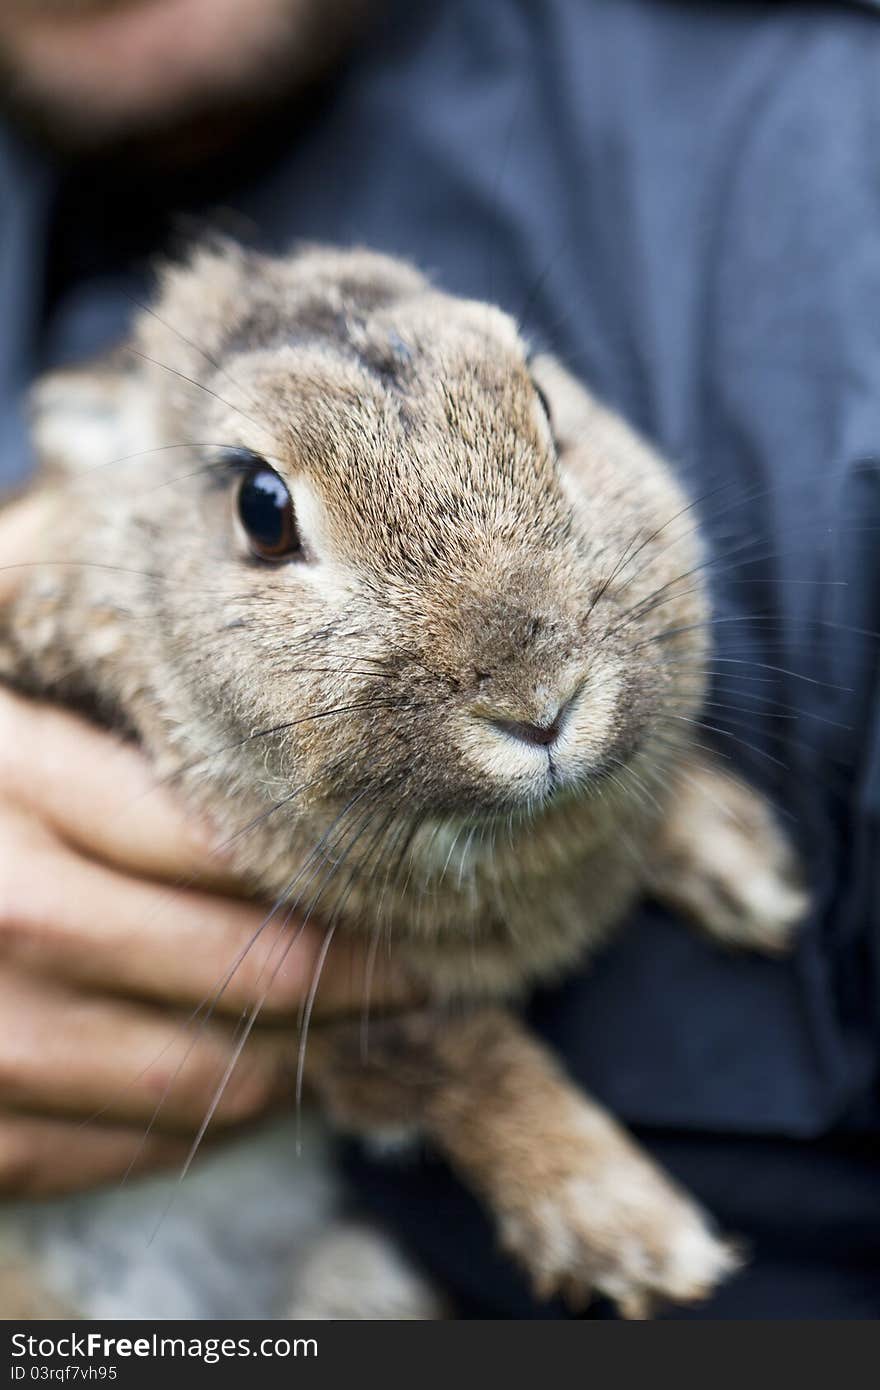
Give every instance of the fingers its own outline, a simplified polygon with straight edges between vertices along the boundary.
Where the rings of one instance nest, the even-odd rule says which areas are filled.
[[[69,1121],[0,1113],[0,1197],[42,1198],[93,1187],[120,1180],[130,1168],[138,1174],[156,1169],[179,1166],[185,1161],[188,1149],[187,1141],[155,1133],[144,1138],[143,1128],[93,1125],[79,1126]]]
[[[33,960],[54,961],[54,971],[76,982],[195,1005],[228,983],[217,1006],[234,1011],[263,997],[269,1014],[287,1012],[304,1002],[320,952],[320,927],[300,933],[295,916],[192,890],[190,883],[230,890],[223,856],[209,847],[210,834],[186,813],[167,790],[157,786],[142,755],[68,713],[0,691],[0,791],[30,812],[29,843],[20,854],[21,823],[0,836],[0,956],[11,948]],[[412,994],[409,983],[384,951],[372,967],[367,945],[337,941],[323,969],[316,1009],[319,1015],[360,1006],[366,990],[375,1007],[405,1003]],[[42,829],[47,828],[82,855],[66,853]],[[170,881],[165,888],[145,880]]]
[[[269,1013],[291,1013],[299,1006],[318,949],[313,932],[300,932],[284,911],[276,913],[232,899],[177,889],[128,876],[80,857],[53,843],[33,847],[23,856],[7,836],[7,849],[0,848],[0,861],[5,860],[6,899],[0,918],[0,957],[32,971],[40,971],[82,986],[188,1006],[215,1000],[219,1010],[238,1013],[266,995],[265,1005]]]
[[[80,857],[52,842],[22,840],[0,815],[0,876],[5,886],[0,915],[0,960],[89,989],[144,998],[187,1007],[208,1004],[221,1013],[235,1013],[259,1004],[266,1017],[294,1015],[308,995],[320,961],[323,936],[318,926],[301,926],[283,906],[276,911],[217,896],[178,889],[127,876]],[[322,1014],[360,1005],[370,981],[364,951],[341,941],[329,955],[321,974],[318,1004]],[[383,958],[372,979],[371,999],[377,1006],[401,999],[404,986]]]
[[[326,1020],[355,1013],[366,1015],[412,1007],[423,1002],[423,995],[406,972],[386,949],[377,954],[362,942],[344,938],[335,938],[323,964],[319,948],[308,986],[309,990],[320,968],[312,1015],[317,1020]]]
[[[197,878],[200,883],[226,883],[229,872],[206,827],[179,805],[168,789],[162,787],[139,752],[65,711],[0,691],[0,784],[6,797],[12,797],[55,831],[64,841],[93,857],[149,877],[170,880]]]
[[[240,1029],[124,1001],[74,993],[44,980],[35,980],[8,968],[0,971],[0,1111],[15,1110],[33,1115],[90,1118],[144,1125],[155,1121],[158,1132],[195,1133],[220,1094],[212,1124],[232,1125],[252,1120],[276,1104],[292,1100],[294,1075],[302,1037],[298,1025],[285,1029],[254,1028],[239,1056]],[[359,969],[340,956],[335,972],[328,968],[328,995],[316,1003],[315,1018],[337,1013],[341,995],[350,1011]]]
[[[36,562],[45,554],[47,534],[51,535],[51,505],[46,499],[35,495],[22,497],[13,502],[5,503],[0,515],[0,604],[5,604],[14,598],[21,583]]]
[[[150,1122],[159,1106],[158,1130],[192,1134],[199,1128],[227,1071],[236,1046],[233,1031],[214,1024],[187,1026],[185,1019],[143,1006],[69,993],[9,972],[0,973],[0,1110],[23,1111],[32,1115],[82,1117],[144,1125]],[[255,1032],[225,1085],[214,1117],[218,1124],[235,1124],[255,1117],[292,1092],[291,1041],[289,1035]]]

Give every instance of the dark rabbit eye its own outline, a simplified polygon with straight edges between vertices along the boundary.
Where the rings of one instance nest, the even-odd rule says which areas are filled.
[[[300,535],[297,528],[291,496],[281,477],[268,465],[261,461],[253,464],[243,476],[239,485],[237,504],[238,515],[254,554],[264,560],[277,561],[295,556],[301,551]]]
[[[548,423],[552,431],[553,423],[549,403],[545,393],[539,385],[533,380],[534,389],[540,404],[547,418]]]

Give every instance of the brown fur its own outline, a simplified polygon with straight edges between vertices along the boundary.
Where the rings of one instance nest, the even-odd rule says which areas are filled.
[[[502,1245],[527,1267],[538,1297],[561,1293],[580,1309],[597,1290],[614,1299],[627,1317],[644,1317],[658,1297],[689,1301],[707,1296],[717,1279],[737,1266],[736,1252],[715,1242],[695,1208],[670,1180],[663,1177],[607,1114],[576,1091],[550,1056],[506,1010],[487,1008],[461,1015],[436,1013],[378,1022],[371,1030],[365,1057],[358,1029],[339,1027],[316,1034],[310,1063],[316,1085],[340,1122],[374,1134],[401,1124],[401,1118],[443,1152],[465,1181],[485,1199],[497,1219]]]
[[[730,821],[728,876],[705,840],[705,807],[733,786],[738,807],[756,802],[749,790],[705,771],[686,734],[703,696],[707,611],[694,517],[665,464],[548,357],[531,361],[513,322],[497,309],[440,295],[412,268],[368,253],[316,250],[274,261],[228,247],[200,251],[188,266],[167,271],[155,310],[140,315],[133,354],[110,369],[47,381],[36,393],[36,435],[45,460],[43,564],[25,574],[0,630],[0,671],[21,687],[84,707],[135,735],[161,770],[232,838],[239,870],[255,894],[282,895],[333,928],[389,945],[441,1011],[383,1026],[367,1067],[353,1054],[346,1026],[313,1039],[312,1076],[345,1123],[371,1128],[416,1121],[490,1202],[503,1237],[530,1269],[541,1291],[606,1289],[628,1313],[644,1310],[653,1294],[696,1298],[733,1262],[691,1207],[596,1107],[578,1095],[511,1015],[475,1004],[509,997],[570,967],[608,933],[646,886],[659,885],[711,923],[717,907],[724,939],[735,936],[744,862],[774,879],[785,857],[764,811]],[[223,444],[261,453],[290,486],[307,559],[274,569],[248,559],[232,518],[233,478],[216,451]],[[544,721],[566,700],[570,708],[553,760],[517,744],[492,721]],[[783,938],[803,900],[770,895],[744,940],[766,947]],[[701,887],[681,889],[682,863]],[[750,833],[762,815],[768,842]],[[548,398],[552,429],[535,389]]]

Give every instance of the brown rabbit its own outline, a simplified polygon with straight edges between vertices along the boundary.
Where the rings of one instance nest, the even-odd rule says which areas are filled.
[[[804,907],[786,846],[758,795],[710,763],[689,736],[703,696],[708,613],[694,513],[663,461],[549,357],[531,357],[512,320],[495,308],[442,295],[411,267],[369,252],[316,249],[273,260],[224,244],[165,272],[155,308],[139,315],[132,350],[100,368],[48,378],[35,392],[35,432],[44,467],[34,486],[44,511],[46,542],[0,620],[0,675],[20,688],[77,706],[138,739],[161,772],[222,829],[251,892],[321,921],[327,933],[362,933],[375,951],[391,949],[425,999],[417,1011],[371,1020],[366,1054],[358,1023],[316,1027],[304,1051],[306,1081],[341,1126],[374,1135],[419,1134],[438,1149],[491,1208],[502,1243],[527,1269],[540,1295],[606,1293],[627,1316],[644,1316],[656,1298],[701,1299],[737,1262],[692,1203],[564,1073],[507,1006],[527,989],[580,963],[647,890],[675,903],[722,942],[780,951]]]

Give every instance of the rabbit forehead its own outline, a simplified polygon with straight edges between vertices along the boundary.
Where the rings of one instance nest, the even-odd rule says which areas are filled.
[[[449,349],[442,371],[426,372],[398,389],[359,363],[317,345],[253,353],[231,371],[247,390],[249,419],[227,413],[223,426],[240,442],[267,456],[292,489],[307,486],[311,511],[319,518],[321,531],[354,558],[368,559],[370,543],[386,563],[390,553],[418,555],[459,550],[477,537],[504,537],[513,542],[525,533],[540,533],[544,543],[570,510],[561,488],[552,447],[528,373],[503,362],[463,354],[455,361]]]

